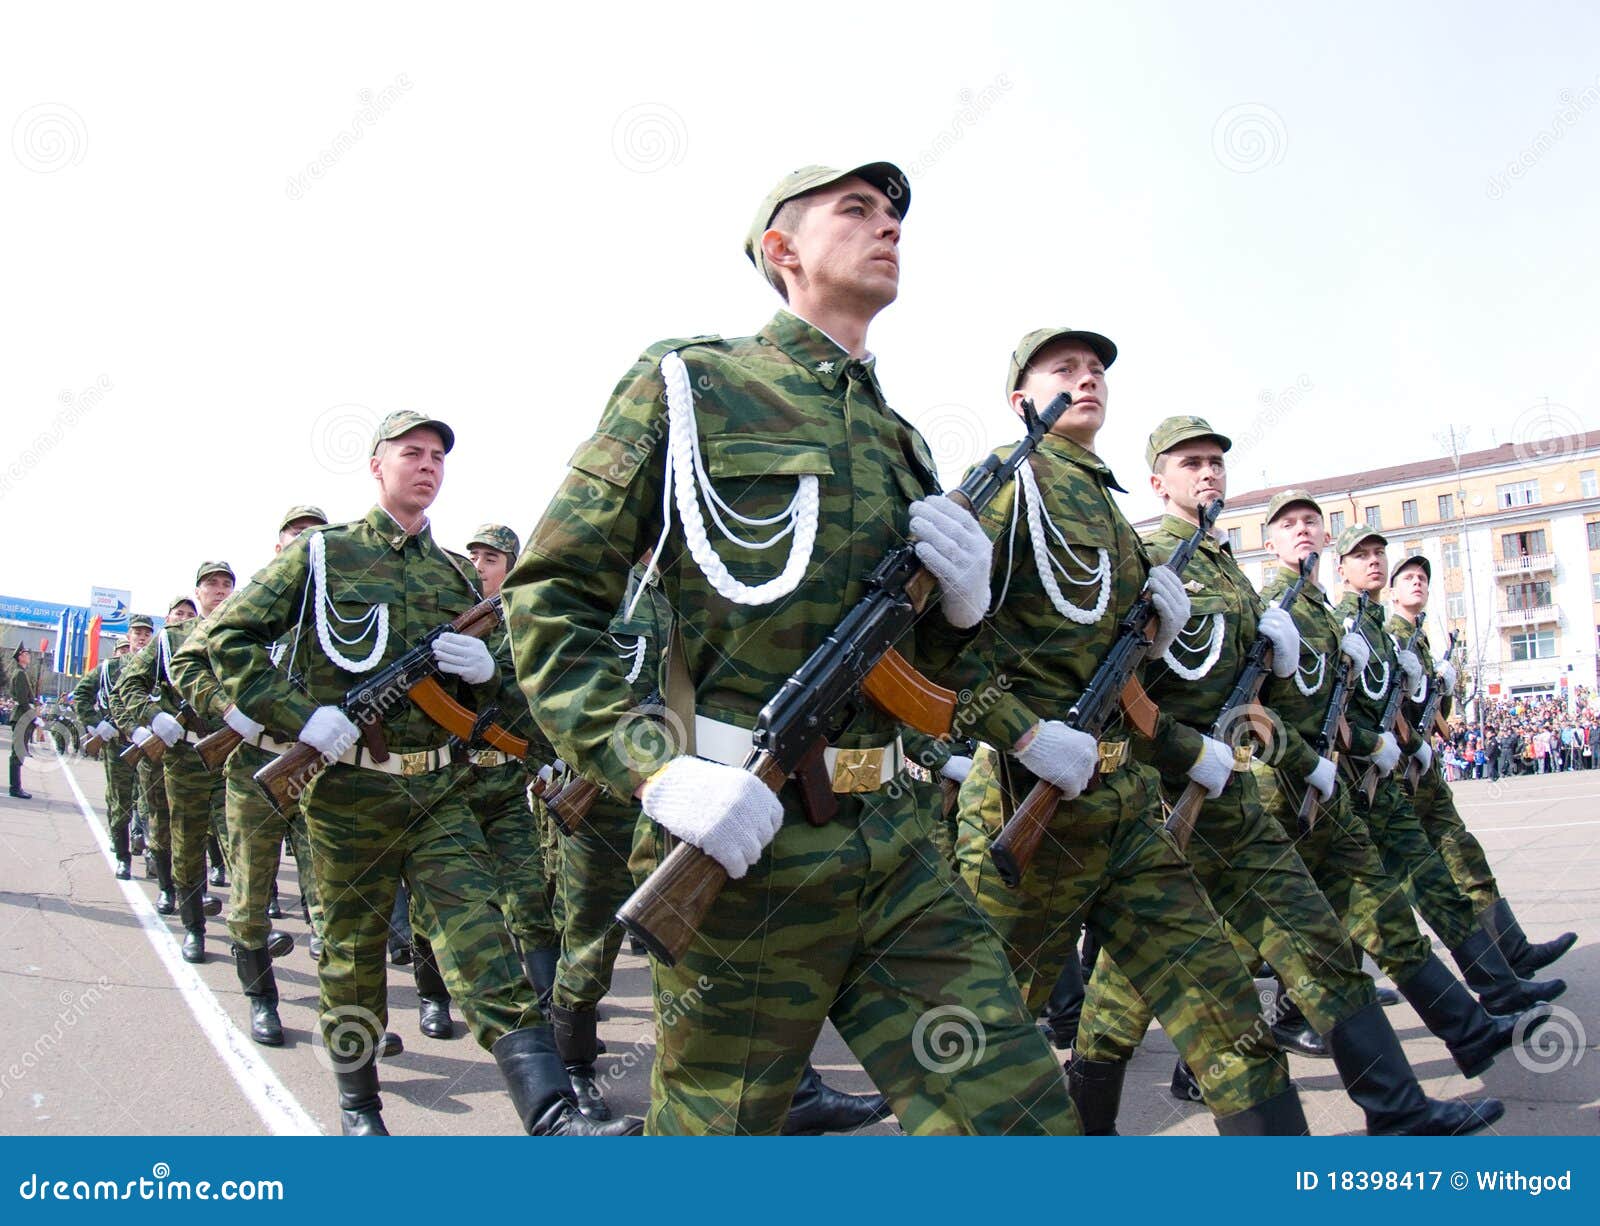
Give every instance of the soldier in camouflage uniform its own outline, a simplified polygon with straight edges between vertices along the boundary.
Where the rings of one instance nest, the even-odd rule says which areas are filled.
[[[19,644],[13,652],[13,670],[10,682],[10,690],[13,703],[9,766],[9,794],[11,798],[32,799],[22,786],[21,773],[22,761],[28,754],[28,746],[37,712],[33,680],[28,674],[31,654],[26,647]]]
[[[193,743],[215,729],[207,714],[190,707],[173,678],[170,664],[175,653],[204,617],[209,617],[232,591],[235,578],[226,562],[205,562],[197,570],[195,595],[199,617],[163,627],[151,645],[132,660],[119,683],[119,689],[146,697],[131,710],[134,717],[169,747],[162,761],[171,820],[171,859],[179,915],[186,932],[181,951],[186,962],[204,962],[206,839],[214,826],[224,828],[225,780],[207,770]],[[178,716],[188,709],[193,732]]]
[[[105,773],[105,792],[109,831],[116,864],[115,877],[121,881],[131,878],[131,855],[129,833],[136,779],[135,768],[121,760],[119,751],[123,748],[115,726],[110,719],[110,696],[127,658],[124,644],[119,644],[115,653],[85,675],[74,689],[72,701],[89,734],[98,735],[103,743],[100,753]]]
[[[321,1026],[339,1087],[342,1130],[348,1135],[385,1135],[375,1058],[386,1016],[384,946],[401,872],[425,898],[443,976],[479,1043],[495,1055],[525,1129],[534,1133],[595,1131],[574,1109],[552,1038],[506,932],[491,858],[468,802],[468,767],[453,763],[444,731],[401,693],[377,695],[387,756],[370,757],[376,736],[362,733],[337,703],[358,679],[392,662],[479,599],[468,561],[436,545],[426,514],[442,482],[445,456],[455,439],[447,424],[406,410],[387,416],[376,431],[369,468],[379,488],[378,503],[360,521],[309,530],[283,549],[214,620],[209,651],[228,700],[261,727],[293,731],[329,763],[306,787],[302,803],[322,911],[324,949],[319,965]],[[491,704],[500,692],[493,658],[482,640],[447,631],[429,640],[443,682],[475,709]],[[268,650],[286,640],[295,678],[274,667]]]
[[[1207,790],[1185,852],[1216,908],[1251,950],[1268,959],[1317,1034],[1324,1037],[1348,1094],[1364,1111],[1368,1134],[1461,1135],[1484,1128],[1505,1113],[1499,1100],[1441,1103],[1425,1097],[1348,936],[1284,831],[1263,808],[1248,762],[1254,753],[1249,711],[1240,712],[1227,728],[1218,720],[1257,641],[1266,640],[1273,676],[1287,680],[1298,668],[1300,643],[1295,621],[1287,609],[1264,605],[1223,540],[1212,535],[1198,547],[1184,573],[1193,616],[1165,652],[1145,667],[1145,691],[1172,723],[1173,755],[1158,755],[1143,741],[1137,747],[1141,757],[1168,759],[1160,783],[1174,803],[1192,779]],[[1154,428],[1146,449],[1152,491],[1163,501],[1165,516],[1142,537],[1151,563],[1165,562],[1196,530],[1202,505],[1227,496],[1225,454],[1232,442],[1196,416],[1167,417]],[[1113,957],[1101,958],[1090,983],[1075,1051],[1092,1061],[1127,1061],[1142,1038],[1152,1015]],[[1293,726],[1273,720],[1266,750],[1314,760],[1311,778],[1330,791],[1335,770],[1310,751]],[[1172,758],[1199,757],[1215,766],[1212,774],[1172,771]]]
[[[144,721],[144,711],[152,700],[159,645],[150,619],[130,620],[130,638],[137,647],[123,667],[110,694],[111,718],[123,740],[141,743],[152,734]],[[159,914],[170,915],[178,911],[178,892],[174,883],[171,840],[171,816],[166,784],[165,759],[157,763],[141,756],[136,768],[142,812],[145,816],[147,851],[156,871],[158,886],[156,909]],[[176,627],[198,615],[193,595],[183,595],[169,601],[164,627]],[[220,901],[206,894],[202,899],[203,914],[219,914]],[[137,684],[130,679],[137,668],[145,678]]]
[[[1356,681],[1347,716],[1355,734],[1369,734],[1374,747],[1367,755],[1352,754],[1339,764],[1351,786],[1354,815],[1364,822],[1388,872],[1405,886],[1412,904],[1450,952],[1465,979],[1492,1014],[1509,1015],[1557,997],[1567,988],[1564,980],[1524,981],[1517,977],[1491,935],[1477,923],[1474,906],[1456,884],[1444,860],[1428,840],[1394,772],[1403,752],[1419,754],[1426,766],[1428,753],[1418,732],[1405,725],[1403,744],[1394,731],[1379,728],[1392,686],[1416,687],[1423,677],[1421,660],[1412,652],[1401,651],[1386,630],[1383,608],[1377,598],[1388,578],[1386,537],[1365,524],[1348,525],[1337,541],[1341,576],[1348,591],[1337,609],[1349,628],[1359,633],[1369,647],[1370,659]],[[1379,777],[1371,800],[1359,782],[1370,769]],[[1373,598],[1357,621],[1357,599],[1362,591]]]
[[[898,168],[881,162],[846,171],[809,166],[786,177],[759,207],[744,250],[789,304],[753,338],[672,340],[648,348],[615,389],[596,432],[583,446],[505,586],[518,674],[536,717],[567,764],[623,802],[638,795],[650,821],[640,823],[633,864],[649,872],[680,837],[717,859],[730,874],[687,953],[672,967],[653,962],[657,1041],[648,1132],[777,1134],[825,1018],[831,1019],[910,1133],[1075,1132],[1061,1073],[1024,1008],[1001,951],[932,842],[932,813],[903,789],[887,788],[901,764],[897,720],[872,706],[860,712],[827,755],[839,812],[825,827],[806,822],[792,781],[776,796],[741,766],[757,713],[864,593],[863,578],[916,520],[919,556],[940,581],[941,600],[899,649],[937,672],[956,652],[950,625],[977,620],[987,599],[987,544],[971,517],[941,496],[926,442],[887,406],[864,338],[871,319],[896,296],[900,227],[910,190]],[[668,709],[694,708],[681,743],[644,756],[629,735],[639,701],[609,635],[633,565],[648,550],[681,632],[688,694],[665,694]],[[927,1051],[928,1033],[965,1027],[961,1051]],[[669,470],[683,532],[663,516]],[[700,514],[702,484],[716,521],[714,543]]]
[[[1417,729],[1428,749],[1417,756],[1421,774],[1414,788],[1407,776],[1402,782],[1427,838],[1444,860],[1458,886],[1478,911],[1478,921],[1494,938],[1511,967],[1525,978],[1558,959],[1576,942],[1577,934],[1570,931],[1544,943],[1530,944],[1507,899],[1502,894],[1482,846],[1467,829],[1455,806],[1451,789],[1444,777],[1442,763],[1431,754],[1431,729]],[[1417,618],[1427,606],[1432,564],[1422,555],[1413,555],[1395,567],[1390,580],[1391,612],[1387,627],[1392,638],[1410,637]],[[1440,720],[1450,717],[1457,677],[1454,663],[1446,658],[1435,668],[1427,635],[1419,636],[1415,648],[1421,662],[1426,686],[1443,686],[1443,695],[1438,710]],[[1419,690],[1404,707],[1408,719],[1417,719],[1431,691]]]
[[[984,518],[1007,570],[995,579],[996,603],[975,646],[990,673],[972,686],[990,697],[1003,729],[979,754],[962,790],[958,854],[967,883],[999,932],[1032,1011],[1044,1007],[1086,923],[1132,981],[1200,1079],[1220,1133],[1303,1133],[1307,1127],[1281,1051],[1258,1019],[1254,985],[1193,872],[1162,827],[1157,769],[1130,752],[1131,727],[1118,718],[1098,740],[1061,722],[1116,639],[1122,615],[1147,588],[1159,614],[1158,653],[1190,617],[1183,584],[1166,568],[1149,568],[1141,542],[1109,494],[1122,488],[1091,447],[1106,415],[1106,369],[1117,356],[1114,344],[1095,333],[1056,327],[1025,335],[1012,355],[1006,389],[1014,410],[1029,396],[1041,407],[1062,391],[1074,402]],[[1016,890],[1005,887],[988,854],[989,844],[1038,778],[1057,786],[1063,795],[1035,857]],[[1074,1098],[1090,1134],[1113,1132],[1126,1061],[1074,1059],[1068,1069]],[[1177,779],[1203,768],[1197,737],[1164,713],[1149,755]]]
[[[228,725],[244,739],[229,756],[222,771],[229,840],[228,860],[234,871],[228,918],[236,972],[251,1009],[251,1038],[266,1046],[282,1046],[284,1037],[277,1011],[278,993],[272,963],[292,951],[293,937],[268,927],[268,908],[286,837],[294,844],[303,897],[311,910],[314,932],[320,918],[311,858],[300,811],[281,815],[255,785],[252,775],[289,747],[292,737],[271,734],[238,710],[223,694],[211,652],[212,621],[208,618],[191,631],[170,660],[172,682],[192,709],[209,722]],[[281,521],[274,550],[277,554],[309,527],[327,524],[327,517],[318,507],[303,505],[290,508]],[[288,643],[281,650],[275,645],[268,656],[285,654]]]

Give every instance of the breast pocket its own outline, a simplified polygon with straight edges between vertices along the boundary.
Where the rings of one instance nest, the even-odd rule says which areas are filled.
[[[789,439],[739,434],[708,437],[704,449],[705,468],[712,488],[709,503],[704,489],[697,490],[708,541],[732,575],[742,580],[763,581],[777,576],[785,565],[792,542],[791,515],[801,509],[796,498],[806,477],[818,484],[833,473],[832,460],[824,444]]]

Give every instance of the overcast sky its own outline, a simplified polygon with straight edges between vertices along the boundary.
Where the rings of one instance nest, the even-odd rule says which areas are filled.
[[[1,275],[0,508],[7,526],[0,593],[87,603],[90,584],[132,588],[135,608],[157,611],[205,558],[224,557],[244,576],[266,561],[285,506],[318,501],[337,519],[363,515],[374,494],[364,466],[372,424],[387,410],[413,406],[449,420],[459,436],[432,519],[441,541],[459,547],[479,521],[506,521],[525,537],[616,380],[643,346],[668,335],[754,332],[778,303],[739,251],[756,202],[795,165],[894,159],[913,174],[900,297],[870,333],[890,400],[926,433],[947,479],[1016,430],[999,393],[1008,352],[1023,331],[1055,323],[1103,330],[1121,346],[1101,450],[1147,515],[1143,439],[1159,416],[1193,411],[1235,437],[1234,491],[1438,454],[1444,424],[1468,428],[1468,449],[1600,423],[1596,211],[1600,169],[1600,19],[1593,5],[1088,5],[1037,5],[521,6],[52,4],[8,8],[0,48]]]

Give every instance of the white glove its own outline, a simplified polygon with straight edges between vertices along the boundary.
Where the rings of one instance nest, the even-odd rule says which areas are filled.
[[[182,738],[184,731],[183,727],[176,719],[164,712],[158,712],[154,717],[150,726],[152,732],[156,735],[170,747],[174,745]]]
[[[1014,753],[1018,762],[1035,775],[1056,787],[1068,801],[1079,796],[1088,785],[1098,765],[1099,758],[1096,738],[1059,721],[1045,720],[1036,725],[1034,735],[1025,748]]]
[[[1272,671],[1277,678],[1287,678],[1294,675],[1298,666],[1300,642],[1299,632],[1291,615],[1279,606],[1273,605],[1264,612],[1258,624],[1258,634],[1271,642],[1273,650]]]
[[[676,757],[645,786],[640,801],[645,813],[681,840],[695,846],[717,861],[733,879],[742,878],[774,839],[782,824],[783,810],[778,798],[752,772],[694,757]]]
[[[912,502],[910,509],[910,527],[917,557],[938,580],[941,593],[941,605],[950,624],[964,630],[980,622],[989,608],[992,546],[975,517],[943,494]]]
[[[448,631],[440,634],[433,642],[433,652],[441,672],[458,676],[470,684],[479,685],[489,682],[496,676],[497,670],[491,654],[483,641],[474,637]]]
[[[1383,732],[1378,746],[1369,759],[1382,776],[1390,774],[1398,762],[1401,754],[1399,744],[1391,732]]]
[[[225,723],[246,741],[253,741],[264,733],[264,726],[250,718],[235,705],[227,707],[223,717]]]
[[[1420,659],[1413,651],[1399,651],[1397,655],[1397,663],[1407,679],[1407,686],[1414,691],[1418,686],[1422,678],[1423,671]]]
[[[1440,663],[1437,673],[1438,678],[1446,695],[1454,695],[1458,679],[1457,671],[1451,662],[1447,659]]]
[[[1320,800],[1325,803],[1332,800],[1336,784],[1336,765],[1330,758],[1319,757],[1317,765],[1306,778],[1307,784],[1317,792]]]
[[[1351,662],[1357,675],[1365,671],[1371,660],[1371,648],[1364,636],[1353,631],[1347,631],[1340,640],[1340,650]]]
[[[329,760],[337,760],[356,742],[360,731],[339,707],[330,705],[317,708],[301,730],[298,739],[317,749]]]
[[[103,720],[91,730],[102,740],[108,743],[116,739],[117,733],[115,726],[108,721]]]
[[[136,745],[143,745],[152,735],[149,729],[141,726],[136,728],[131,735],[132,739]]]
[[[1413,756],[1424,774],[1430,769],[1433,758],[1433,751],[1428,741],[1424,739],[1419,745]]]
[[[964,782],[970,772],[973,762],[972,758],[964,756],[951,756],[940,769],[939,773],[942,777],[959,783]]]
[[[1149,573],[1143,590],[1149,594],[1159,621],[1154,632],[1152,654],[1158,656],[1166,652],[1189,619],[1191,610],[1189,597],[1179,576],[1166,565],[1154,567]]]
[[[1231,746],[1206,735],[1202,752],[1198,761],[1188,769],[1188,777],[1205,788],[1207,797],[1213,799],[1221,795],[1230,780],[1234,768],[1235,756]]]
[[[45,723],[42,717],[35,716],[32,723],[37,727],[44,727]]]

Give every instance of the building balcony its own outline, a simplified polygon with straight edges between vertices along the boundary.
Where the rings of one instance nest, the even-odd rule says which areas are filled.
[[[1514,558],[1499,558],[1495,560],[1495,574],[1497,578],[1525,576],[1544,573],[1553,573],[1556,568],[1556,559],[1554,553],[1546,553],[1524,555]]]
[[[1500,628],[1511,629],[1560,624],[1561,614],[1559,607],[1553,604],[1538,607],[1501,610],[1497,612],[1497,623]]]

